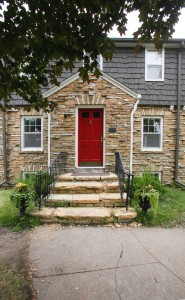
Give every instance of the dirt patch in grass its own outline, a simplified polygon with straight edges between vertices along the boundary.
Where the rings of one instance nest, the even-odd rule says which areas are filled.
[[[35,299],[34,292],[32,288],[32,283],[31,278],[29,273],[28,256],[29,239],[29,235],[27,231],[15,233],[11,231],[7,228],[0,228],[0,296],[0,300],[28,300]]]

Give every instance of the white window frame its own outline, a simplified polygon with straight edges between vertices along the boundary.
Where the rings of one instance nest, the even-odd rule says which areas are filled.
[[[37,116],[31,115],[33,116],[22,116],[21,119],[21,150],[24,151],[43,151],[43,117],[41,116]],[[26,118],[30,118],[28,119],[36,118],[40,118],[41,120],[41,147],[24,147],[24,119]]]
[[[142,151],[162,151],[163,147],[163,117],[159,116],[143,116],[142,119]],[[161,134],[160,143],[161,147],[144,147],[143,143],[144,127],[144,119],[157,119],[155,118],[160,119],[161,129]]]
[[[148,52],[159,52],[159,51],[153,48],[145,48],[145,81],[164,81],[164,65],[165,55],[164,48],[163,48],[160,50],[162,54],[162,78],[158,79],[154,78],[147,78],[147,68],[148,64],[147,63]],[[155,63],[152,65],[156,65]]]
[[[148,173],[153,175],[157,174],[158,176],[159,181],[161,181],[161,172],[159,171],[150,171],[152,172],[147,172]],[[146,172],[144,172],[140,174],[142,175],[141,176],[145,173],[146,173]]]
[[[23,171],[22,174],[22,176],[21,176],[23,180],[26,180],[26,174],[32,175],[36,175],[38,173],[34,171]]]
[[[100,71],[103,71],[103,57],[100,53],[98,56],[100,57],[99,63],[99,67]],[[93,61],[90,56],[90,63]],[[83,67],[84,65],[84,60],[83,62]],[[83,53],[86,54],[86,52]]]

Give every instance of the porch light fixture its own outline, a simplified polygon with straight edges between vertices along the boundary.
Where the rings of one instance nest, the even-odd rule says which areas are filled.
[[[75,113],[66,112],[64,113],[64,117],[66,120],[67,116],[72,115]]]

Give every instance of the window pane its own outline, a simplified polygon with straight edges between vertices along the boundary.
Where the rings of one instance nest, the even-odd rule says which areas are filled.
[[[36,118],[35,120],[35,118],[31,118],[30,121],[30,125],[35,125]]]
[[[154,51],[147,51],[147,63],[150,64],[158,65],[162,64],[162,52]]]
[[[144,119],[144,125],[148,125],[149,119]]]
[[[30,147],[30,148],[35,147],[39,147],[40,149],[41,145],[41,134],[24,134],[24,146],[25,148]]]
[[[24,128],[24,132],[29,132],[29,126],[25,126]]]
[[[24,120],[24,124],[27,125],[29,125],[29,119],[25,118]]]
[[[82,112],[82,118],[89,118],[89,112]]]
[[[100,118],[100,112],[93,112],[93,118]]]
[[[148,65],[147,68],[147,79],[162,79],[162,65]]]
[[[41,118],[37,118],[36,121],[36,125],[40,125],[41,127]]]
[[[148,132],[148,126],[144,126],[144,132]]]
[[[154,119],[148,119],[149,123],[149,125],[154,125]]]
[[[154,133],[154,126],[149,126],[149,131],[150,133]]]
[[[40,127],[39,125],[35,127],[35,132],[41,132],[41,125]]]
[[[143,134],[143,146],[147,148],[147,147],[151,148],[149,147],[154,148],[160,148],[161,144],[160,146],[160,135],[158,134]]]
[[[160,133],[161,132],[160,119],[155,119],[154,127],[155,133]]]
[[[35,132],[35,125],[31,126],[30,127],[30,132]]]

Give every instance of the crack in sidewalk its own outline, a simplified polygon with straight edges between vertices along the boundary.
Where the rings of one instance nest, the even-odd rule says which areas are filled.
[[[177,278],[183,283],[185,283],[185,281],[182,279],[176,274],[165,265],[154,255],[151,253],[139,239],[135,234],[132,229],[131,231],[130,229],[130,231],[135,238],[139,243],[146,251],[147,253],[153,257],[156,261],[156,262],[160,264],[167,270]]]
[[[114,235],[118,241],[121,246],[121,250],[118,258],[117,264],[115,270],[115,291],[117,294],[120,300],[121,300],[121,296],[118,290],[117,285],[118,285],[117,282],[117,269],[119,269],[119,264],[121,259],[123,255],[123,245],[121,240],[120,240],[118,235],[117,234],[117,230],[115,234],[115,232],[114,228],[113,230],[112,228]]]
[[[132,267],[135,267],[145,265],[158,264],[158,262],[153,262],[151,263],[141,264],[137,264],[119,267],[116,266],[116,267],[103,268],[90,270],[77,271],[75,272],[62,273],[47,275],[38,276],[38,275],[34,274],[32,275],[36,278],[41,278],[39,279],[50,277],[64,276],[71,275],[87,273],[91,273],[95,272],[104,271],[110,270],[121,269]]]

